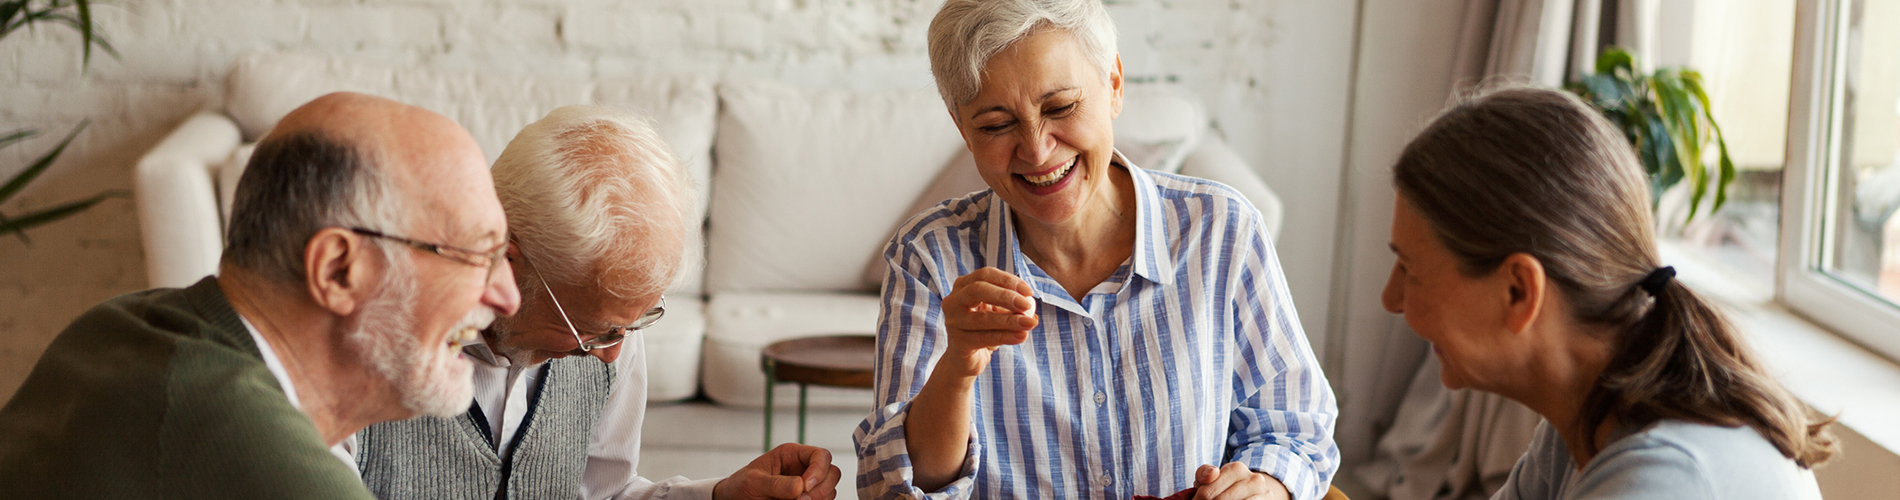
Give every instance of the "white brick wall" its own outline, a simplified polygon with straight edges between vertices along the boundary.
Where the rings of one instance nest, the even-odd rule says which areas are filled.
[[[439,69],[536,74],[580,78],[693,73],[725,78],[772,78],[804,85],[865,89],[914,88],[930,85],[923,32],[941,1],[923,0],[136,0],[97,6],[99,26],[124,55],[116,60],[97,53],[89,72],[80,72],[77,35],[51,26],[0,42],[0,131],[33,126],[49,131],[44,138],[0,152],[0,176],[12,175],[77,122],[91,120],[92,125],[50,172],[2,210],[14,213],[112,189],[129,190],[132,163],[177,123],[202,106],[217,106],[225,74],[237,54],[253,50],[294,50]],[[1287,200],[1290,217],[1280,246],[1308,329],[1323,331],[1344,129],[1353,17],[1351,2],[1204,0],[1111,0],[1128,76],[1138,80],[1178,81],[1200,94],[1229,139]],[[112,200],[78,217],[32,231],[30,247],[13,237],[0,238],[0,398],[10,397],[48,342],[77,314],[101,300],[146,286],[136,217],[130,200]]]

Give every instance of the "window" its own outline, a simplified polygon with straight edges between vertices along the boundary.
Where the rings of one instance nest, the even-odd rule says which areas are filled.
[[[1688,194],[1686,181],[1663,193],[1657,209],[1663,237],[1695,258],[1727,268],[1732,276],[1766,289],[1772,288],[1777,260],[1794,35],[1795,0],[1700,0],[1667,4],[1659,14],[1662,24],[1690,27],[1686,30],[1665,30],[1656,54],[1660,66],[1686,65],[1702,73],[1713,113],[1721,126],[1738,173],[1722,209],[1707,215],[1707,202],[1694,221],[1686,224]]]
[[[1900,51],[1900,0],[1801,0],[1796,19],[1786,163],[1784,174],[1778,294],[1792,309],[1893,359],[1900,359],[1900,249],[1900,161]]]

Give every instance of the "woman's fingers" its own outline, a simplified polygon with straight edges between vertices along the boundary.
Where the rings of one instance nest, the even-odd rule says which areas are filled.
[[[1197,490],[1193,500],[1240,500],[1255,499],[1278,500],[1290,498],[1289,494],[1277,480],[1266,474],[1255,472],[1238,462],[1231,462],[1216,469],[1209,465],[1204,465],[1197,471],[1196,480]]]
[[[1019,344],[1027,340],[1027,332],[1038,324],[1038,318],[1034,315],[1035,303],[1027,282],[993,267],[985,267],[957,279],[951,293],[942,300],[944,323],[953,343],[970,350],[991,349],[1004,345]]]
[[[943,300],[942,304],[946,327],[956,330],[974,331],[989,330],[1029,330],[1035,326],[1034,301],[1029,297],[1012,288],[1010,283],[998,283],[1002,278],[1017,279],[992,268],[985,268],[959,279],[955,289]]]
[[[1014,312],[1027,313],[1034,309],[1033,292],[1027,283],[1019,278],[991,267],[985,267],[959,278],[954,285],[952,291],[945,301],[945,309],[954,308],[974,307],[977,303],[987,304]],[[961,302],[953,304],[952,300]]]

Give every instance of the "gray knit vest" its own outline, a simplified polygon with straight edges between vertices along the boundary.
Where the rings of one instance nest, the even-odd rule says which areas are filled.
[[[498,457],[489,440],[487,422],[476,417],[480,409],[472,406],[470,412],[450,418],[425,417],[372,425],[358,434],[357,460],[366,486],[381,500],[418,499],[518,500],[549,499],[571,500],[577,496],[587,461],[588,444],[612,384],[612,367],[589,356],[552,360],[528,375],[545,374],[517,431],[508,457]]]

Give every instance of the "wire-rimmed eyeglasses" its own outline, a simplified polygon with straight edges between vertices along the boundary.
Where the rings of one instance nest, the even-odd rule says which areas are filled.
[[[352,227],[347,230],[362,235],[397,242],[456,262],[480,268],[486,268],[487,278],[491,279],[505,257],[507,246],[505,242],[492,250],[480,251],[442,244],[424,242],[404,237],[392,235],[378,231],[360,227]]]
[[[605,333],[593,336],[589,339],[583,339],[548,284],[546,279],[532,262],[528,261],[529,266],[533,269],[538,279],[575,339],[581,352],[612,347],[624,341],[628,335],[651,326],[657,322],[665,313],[663,295],[660,299],[660,303],[627,325],[609,327]],[[523,260],[527,259],[523,252]]]

